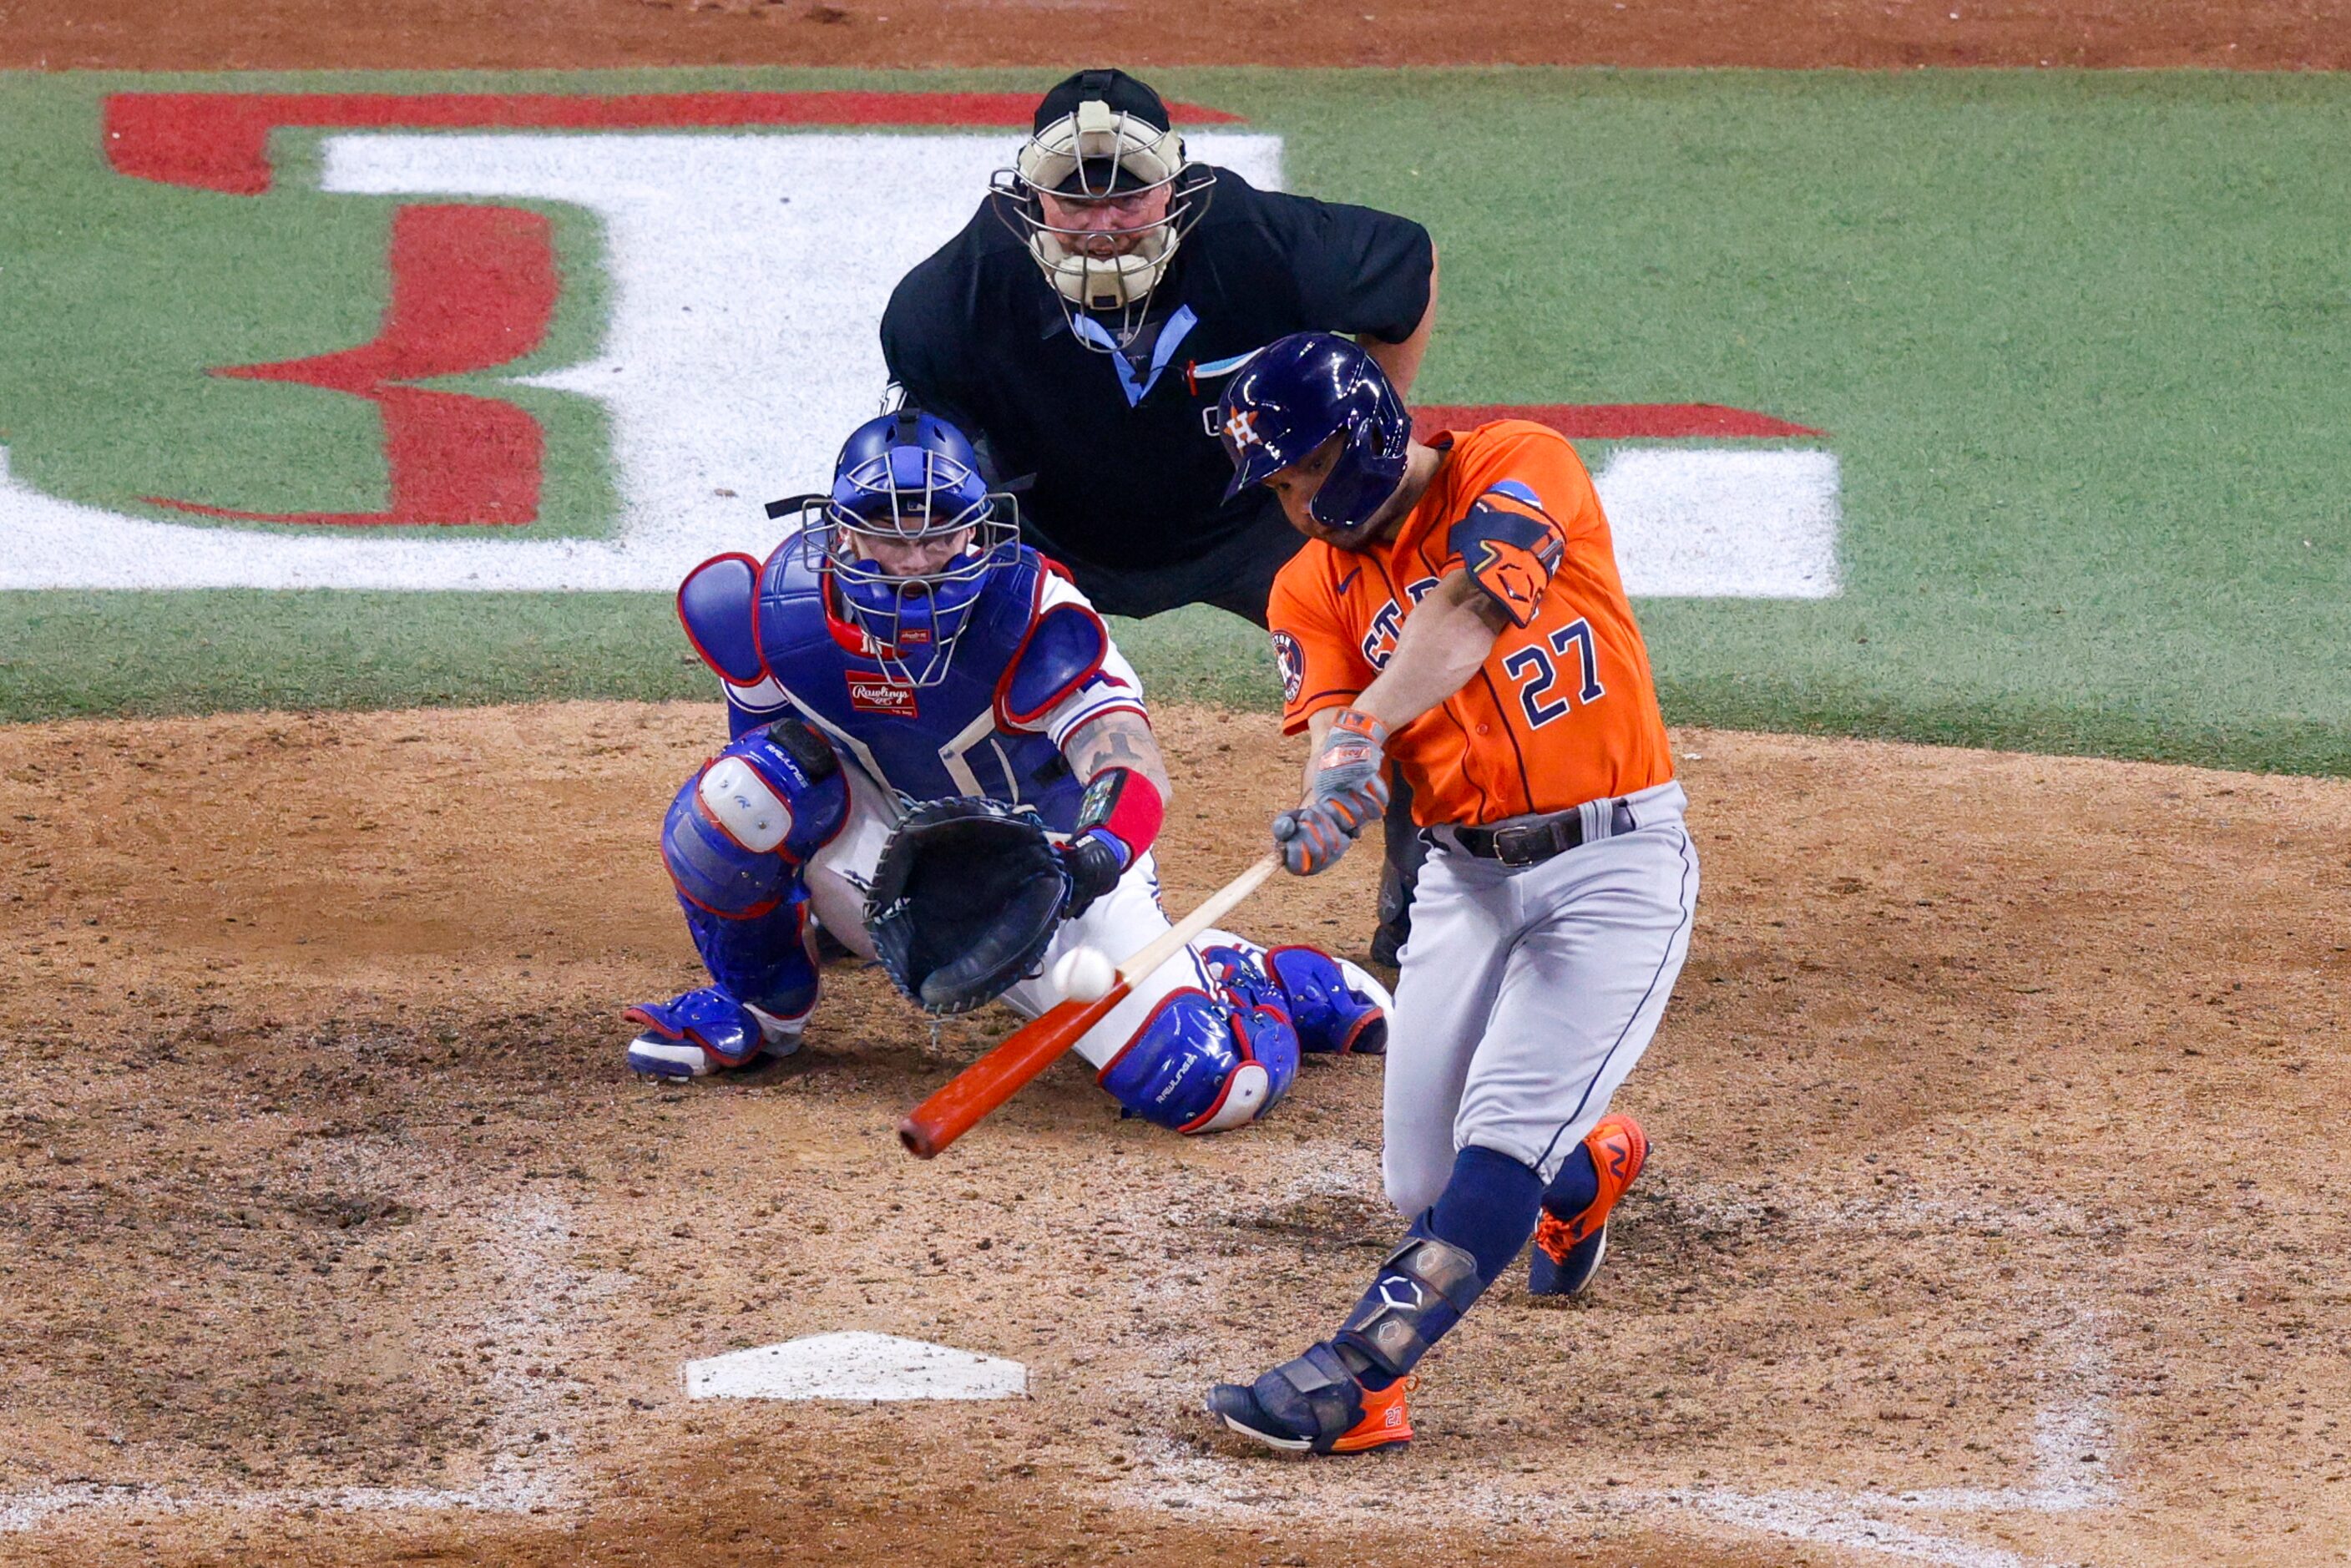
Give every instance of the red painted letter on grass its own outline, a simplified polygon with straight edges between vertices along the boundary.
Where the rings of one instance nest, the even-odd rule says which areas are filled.
[[[496,400],[401,384],[435,377],[489,370],[535,352],[545,338],[559,287],[548,221],[541,214],[504,206],[408,205],[395,212],[390,244],[390,301],[378,337],[361,347],[299,360],[219,369],[215,374],[311,386],[370,399],[381,411],[390,476],[390,505],[377,513],[266,513],[235,510],[180,499],[148,497],[155,503],[213,517],[251,521],[338,525],[528,524],[537,518],[544,442],[538,422],[524,410]]]

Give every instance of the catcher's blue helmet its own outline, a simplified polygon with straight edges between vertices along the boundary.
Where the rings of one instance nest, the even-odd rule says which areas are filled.
[[[1220,402],[1221,437],[1235,471],[1226,499],[1309,457],[1335,434],[1346,437],[1339,457],[1309,505],[1311,517],[1332,529],[1351,533],[1363,528],[1395,492],[1405,472],[1411,427],[1410,415],[1376,362],[1354,342],[1326,333],[1302,333],[1282,338],[1257,352],[1233,375]]]
[[[803,536],[835,588],[842,613],[865,633],[876,660],[903,685],[930,685],[946,677],[953,650],[991,572],[1015,561],[1019,526],[1010,497],[989,494],[970,443],[955,426],[933,415],[904,410],[866,422],[850,435],[840,454],[830,495]]]

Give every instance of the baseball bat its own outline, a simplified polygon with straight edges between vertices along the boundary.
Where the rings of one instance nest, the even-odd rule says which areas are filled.
[[[1280,863],[1279,853],[1268,853],[1119,966],[1117,980],[1102,997],[1086,1003],[1067,998],[1027,1023],[956,1076],[902,1119],[897,1129],[903,1145],[917,1158],[931,1159],[1004,1103],[1068,1050],[1130,995],[1133,985],[1155,972],[1187,943],[1256,890]]]

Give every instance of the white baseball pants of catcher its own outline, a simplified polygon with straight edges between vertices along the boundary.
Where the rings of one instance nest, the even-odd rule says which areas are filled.
[[[1612,836],[1610,801],[1584,810],[1585,827],[1603,835],[1536,864],[1517,869],[1460,852],[1438,828],[1414,899],[1409,939],[1402,954],[1385,1067],[1384,1176],[1390,1199],[1407,1218],[1424,1212],[1446,1187],[1458,1149],[1475,1145],[1503,1154],[1538,1170],[1546,1183],[1605,1112],[1612,1096],[1651,1042],[1686,956],[1699,887],[1698,862],[1684,821],[1686,796],[1671,781],[1626,797],[1635,827]]]
[[[852,952],[871,961],[874,954],[862,922],[865,894],[896,816],[884,803],[884,791],[857,768],[844,768],[851,785],[850,818],[837,835],[811,858],[806,875],[818,922]],[[1120,963],[1167,931],[1170,924],[1160,903],[1155,860],[1146,853],[1079,918],[1062,923],[1045,953],[1038,977],[1014,985],[1000,998],[1026,1018],[1037,1017],[1062,999],[1048,980],[1054,962],[1074,946],[1092,945]],[[1228,932],[1210,928],[1170,958],[1078,1041],[1074,1051],[1100,1070],[1122,1051],[1168,993],[1186,988],[1214,991],[1196,953],[1207,947],[1228,945],[1260,950]],[[1350,967],[1350,981],[1369,980]]]

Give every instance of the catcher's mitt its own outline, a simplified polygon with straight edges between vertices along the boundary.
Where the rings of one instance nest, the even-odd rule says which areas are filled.
[[[882,965],[901,991],[933,1013],[961,1013],[993,998],[1035,969],[1063,915],[1071,884],[1061,860],[1035,813],[981,798],[954,798],[918,804],[895,828],[883,848],[865,906],[865,924]]]

